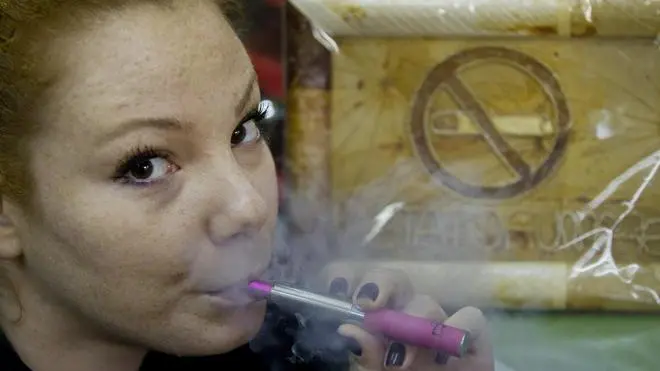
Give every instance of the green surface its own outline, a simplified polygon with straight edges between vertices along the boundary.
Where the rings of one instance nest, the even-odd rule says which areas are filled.
[[[493,314],[491,318],[493,330],[493,341],[498,360],[516,371],[637,371],[660,371],[660,316],[646,315],[642,316],[602,314],[549,314],[539,315]]]

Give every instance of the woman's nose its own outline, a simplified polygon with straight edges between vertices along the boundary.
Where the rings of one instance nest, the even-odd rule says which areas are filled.
[[[259,188],[254,179],[241,169],[225,173],[219,189],[217,198],[219,202],[213,210],[209,223],[209,233],[214,243],[221,244],[229,239],[248,237],[259,232],[267,221],[269,213],[268,206],[264,196],[259,192]]]

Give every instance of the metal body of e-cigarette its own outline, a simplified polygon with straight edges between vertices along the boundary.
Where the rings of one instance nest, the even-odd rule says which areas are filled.
[[[369,332],[381,334],[393,340],[412,345],[431,349],[457,357],[463,357],[467,352],[470,345],[469,333],[433,320],[417,317],[393,310],[383,309],[364,312],[359,306],[348,302],[281,284],[273,284],[261,281],[254,281],[249,284],[250,289],[266,297],[269,301],[285,310],[296,312],[310,312],[316,317],[334,319],[344,322],[359,324]]]

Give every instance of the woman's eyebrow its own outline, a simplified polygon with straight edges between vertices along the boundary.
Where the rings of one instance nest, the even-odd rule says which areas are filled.
[[[131,133],[131,132],[148,128],[171,131],[184,131],[184,125],[179,121],[173,118],[142,118],[140,119],[130,120],[123,123],[113,130],[103,135],[95,141],[95,145],[99,146]]]
[[[248,82],[245,86],[246,86],[246,90],[244,91],[242,96],[235,108],[235,112],[236,116],[242,115],[245,111],[249,102],[256,84],[257,84],[257,77],[256,73],[252,72],[249,77]]]
[[[113,130],[101,136],[94,142],[98,146],[107,143],[135,131],[147,128],[170,131],[183,131],[185,128],[181,122],[173,118],[144,118],[126,121]],[[245,91],[242,94],[240,99],[235,107],[236,116],[238,117],[244,113],[251,98],[257,81],[257,75],[252,71],[248,80]]]

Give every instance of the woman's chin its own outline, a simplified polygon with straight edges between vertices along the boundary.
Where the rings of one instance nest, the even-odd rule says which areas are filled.
[[[226,321],[228,330],[231,327],[231,333],[237,334],[241,334],[241,336],[236,336],[237,342],[236,347],[243,345],[256,336],[258,332],[262,327],[266,311],[266,304],[265,300],[260,302],[254,302],[241,308],[236,310]]]
[[[246,344],[257,335],[263,324],[266,308],[266,302],[254,302],[247,305],[233,308],[222,308],[213,319],[205,318],[181,331],[176,331],[167,343],[159,347],[163,352],[180,356],[207,356],[227,353]]]

